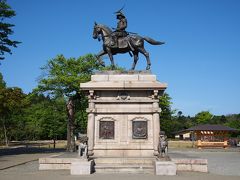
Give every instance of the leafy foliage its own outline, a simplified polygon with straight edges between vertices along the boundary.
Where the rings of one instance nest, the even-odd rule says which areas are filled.
[[[7,87],[6,86],[6,84],[4,80],[3,81],[3,77],[0,71],[0,89]]]
[[[104,71],[112,71],[112,66],[111,65],[109,66],[101,67],[103,66],[99,67],[99,70]],[[115,65],[114,71],[121,72],[119,73],[124,72],[127,70],[124,68],[120,67],[117,65]]]
[[[16,126],[16,119],[15,119],[12,117],[19,116],[20,116],[23,108],[26,106],[25,95],[20,88],[8,88],[2,87],[4,88],[0,88],[0,121],[2,129],[3,134],[5,141],[6,145],[8,145],[8,140],[12,135],[14,130]]]
[[[59,98],[51,99],[48,97],[46,97],[41,94],[40,95],[36,94],[28,94],[27,98],[29,102],[29,106],[25,109],[24,113],[25,131],[25,138],[27,139],[31,139],[35,140],[40,139],[61,139],[66,137],[66,122],[65,103],[64,99],[60,97]]]
[[[35,91],[42,92],[46,92],[50,95],[58,96],[62,96],[63,95],[68,97],[72,97],[77,95],[79,91],[79,84],[90,80],[90,76],[93,72],[98,66],[98,65],[94,56],[90,54],[88,54],[88,55],[77,58],[71,58],[67,59],[62,55],[60,55],[53,59],[49,61],[48,62],[45,66],[41,68],[43,72],[42,76],[40,79],[38,87]]]
[[[227,120],[225,124],[226,125],[233,128],[238,129],[240,132],[240,114],[235,114],[231,115],[227,115],[226,118]]]
[[[40,79],[38,87],[35,91],[42,92],[46,92],[50,95],[56,97],[60,96],[65,98],[67,101],[67,98],[73,98],[74,100],[76,113],[75,117],[77,117],[77,126],[83,125],[81,130],[78,127],[78,131],[84,132],[86,129],[86,122],[87,116],[85,111],[88,105],[87,100],[84,93],[79,91],[79,87],[80,83],[86,82],[90,80],[91,75],[98,67],[98,65],[94,55],[89,54],[78,58],[71,58],[67,59],[62,54],[53,59],[48,62],[42,69],[44,74]]]
[[[12,40],[9,39],[9,35],[11,35],[13,34],[13,30],[11,29],[15,26],[14,25],[6,22],[4,21],[8,18],[11,18],[15,16],[16,15],[14,10],[12,10],[10,6],[6,3],[6,0],[0,0],[0,20],[1,18],[0,25],[0,60],[3,60],[4,58],[4,54],[5,52],[11,54],[11,50],[10,47],[17,47],[17,43],[18,45],[20,42]]]
[[[87,106],[85,94],[80,91],[79,87],[80,83],[86,82],[90,80],[91,74],[98,68],[98,64],[96,59],[94,55],[89,54],[78,58],[71,58],[67,59],[62,54],[53,59],[48,62],[42,69],[44,73],[40,79],[38,87],[36,90],[38,92],[43,92],[53,97],[66,97],[66,109],[68,121],[67,122],[67,151],[75,151],[75,142],[74,137],[76,126],[82,124],[85,129],[86,127],[86,114],[85,110]],[[81,118],[76,123],[75,119],[76,115],[75,112],[77,108],[80,108],[77,115]],[[83,131],[81,127],[77,129]]]
[[[171,110],[171,106],[172,102],[171,101],[171,97],[166,93],[164,93],[161,97],[160,95],[159,104],[160,109],[161,107],[160,119],[160,123],[161,131],[165,131],[166,135],[169,137],[173,136],[172,135],[173,130],[174,131],[172,127],[174,127],[173,124],[172,118],[172,114],[175,112]]]
[[[208,111],[201,111],[203,112],[199,112],[199,113],[195,115],[195,117],[197,124],[207,124],[213,117],[213,115]]]

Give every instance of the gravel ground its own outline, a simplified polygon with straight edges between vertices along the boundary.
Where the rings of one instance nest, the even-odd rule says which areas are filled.
[[[208,159],[209,165],[209,173],[185,172],[181,172],[176,175],[178,176],[158,176],[147,174],[95,174],[84,176],[71,176],[69,170],[47,171],[38,171],[38,161],[33,161],[4,170],[0,170],[0,180],[27,180],[25,179],[32,180],[30,179],[37,180],[66,180],[77,179],[81,178],[81,180],[105,180],[109,179],[120,180],[143,180],[147,179],[152,180],[203,180],[201,179],[210,180],[226,180],[224,179],[233,180],[240,180],[240,151],[231,151],[205,150],[201,151],[189,149],[175,150],[170,150],[169,155],[173,158],[204,158]],[[6,159],[11,156],[0,156],[0,161],[3,157]],[[30,156],[35,154],[27,154]],[[4,161],[0,162],[4,164]],[[19,156],[14,156],[17,158]]]

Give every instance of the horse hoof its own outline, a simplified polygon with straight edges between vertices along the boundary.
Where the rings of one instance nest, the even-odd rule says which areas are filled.
[[[105,67],[105,63],[102,62],[98,64],[102,65],[101,66]]]
[[[150,70],[150,66],[149,64],[146,68],[146,70]]]

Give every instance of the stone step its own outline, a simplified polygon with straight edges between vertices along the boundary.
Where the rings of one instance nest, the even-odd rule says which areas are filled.
[[[116,164],[126,164],[131,165],[129,164],[138,165],[153,165],[155,160],[155,158],[147,158],[141,157],[131,158],[127,158],[111,157],[105,157],[103,158],[94,158],[95,165],[96,164],[109,164],[113,165]]]
[[[95,166],[95,172],[98,173],[141,173],[154,174],[154,166],[155,158],[143,157],[121,157],[123,158],[115,157],[97,157],[99,158],[94,158]]]
[[[95,173],[130,173],[147,174],[154,174],[154,166],[152,165],[146,165],[128,164],[120,164],[116,165],[106,164],[97,164],[99,165],[95,165]]]

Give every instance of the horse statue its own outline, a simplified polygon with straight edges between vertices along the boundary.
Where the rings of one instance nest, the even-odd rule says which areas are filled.
[[[120,53],[129,53],[131,57],[134,56],[134,62],[133,62],[131,70],[134,70],[136,65],[139,58],[138,56],[139,52],[143,54],[146,58],[147,64],[146,70],[149,70],[151,65],[149,54],[145,49],[144,46],[144,41],[146,41],[151,44],[154,45],[160,45],[165,43],[163,42],[156,41],[151,38],[147,37],[142,37],[136,34],[134,34],[128,33],[126,37],[122,37],[118,38],[116,45],[111,44],[113,37],[113,31],[108,27],[104,25],[100,24],[95,23],[93,31],[93,38],[95,39],[102,40],[103,42],[103,50],[99,52],[96,56],[100,64],[100,65],[105,66],[104,62],[99,58],[107,53],[111,62],[112,69],[116,68],[115,67],[113,56],[114,55]]]

